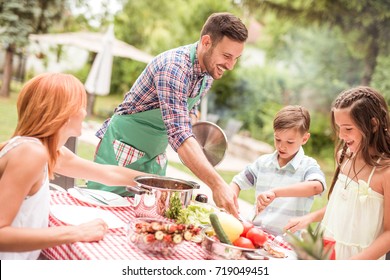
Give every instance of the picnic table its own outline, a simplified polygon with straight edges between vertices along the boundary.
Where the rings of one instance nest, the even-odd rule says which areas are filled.
[[[101,241],[95,242],[76,242],[71,244],[61,245],[46,249],[42,251],[43,255],[48,259],[63,260],[156,260],[206,260],[211,259],[210,255],[202,248],[201,244],[189,241],[184,241],[178,247],[172,255],[154,254],[141,250],[131,242],[129,242],[127,228],[125,227],[119,227],[115,228],[111,228]],[[131,206],[125,207],[109,207],[92,205],[78,200],[73,197],[67,192],[51,190],[51,205],[75,205],[89,207],[96,207],[108,211],[113,214],[122,221],[127,224],[136,218],[133,209],[133,198],[129,197],[125,198],[129,201]],[[65,223],[57,219],[54,215],[50,214],[49,223],[50,227],[65,225]],[[288,247],[287,243],[284,247]]]

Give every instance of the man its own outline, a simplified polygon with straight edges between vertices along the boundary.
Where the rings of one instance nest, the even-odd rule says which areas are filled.
[[[202,29],[199,41],[193,44],[166,51],[153,59],[147,66],[124,98],[123,102],[116,108],[113,116],[103,124],[102,128],[96,134],[101,140],[95,159],[96,162],[122,165],[140,171],[161,175],[165,175],[167,160],[165,152],[168,144],[178,153],[182,161],[192,172],[212,189],[215,203],[229,212],[237,216],[238,210],[237,196],[229,187],[208,161],[192,133],[191,118],[197,114],[195,107],[200,102],[200,98],[208,92],[214,79],[220,79],[226,70],[232,70],[243,51],[248,34],[247,29],[240,19],[229,13],[215,13],[208,18]],[[102,189],[113,191],[113,189],[93,182],[88,182],[88,188]],[[128,195],[124,187],[118,187],[114,191],[122,195]]]

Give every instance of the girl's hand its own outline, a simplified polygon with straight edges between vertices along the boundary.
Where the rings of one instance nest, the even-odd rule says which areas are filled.
[[[299,230],[304,229],[306,229],[312,221],[311,220],[307,215],[304,216],[298,217],[290,219],[286,226],[285,226],[283,230],[285,231],[289,231],[293,233],[294,233]]]
[[[266,191],[268,192],[264,192],[258,195],[256,205],[256,214],[258,214],[262,211],[274,200],[276,196],[274,192],[270,191]]]
[[[326,209],[326,205],[325,207],[310,213],[303,216],[290,219],[286,226],[284,227],[284,231],[290,230],[293,233],[297,231],[302,229],[306,229],[309,225],[311,223],[317,222],[321,222],[324,216]]]

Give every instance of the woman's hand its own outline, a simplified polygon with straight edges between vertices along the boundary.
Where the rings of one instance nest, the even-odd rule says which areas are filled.
[[[96,219],[89,222],[78,225],[77,227],[80,231],[80,239],[76,241],[86,242],[89,242],[98,241],[102,239],[108,230],[108,225],[101,219]]]

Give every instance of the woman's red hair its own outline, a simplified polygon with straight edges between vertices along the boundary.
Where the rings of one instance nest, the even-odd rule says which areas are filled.
[[[18,117],[18,122],[13,136],[26,136],[38,138],[47,149],[49,156],[49,176],[53,179],[54,169],[58,155],[59,130],[68,120],[72,115],[77,113],[81,108],[86,107],[86,93],[83,85],[74,75],[59,73],[45,73],[37,76],[26,83],[19,94],[17,103]]]

